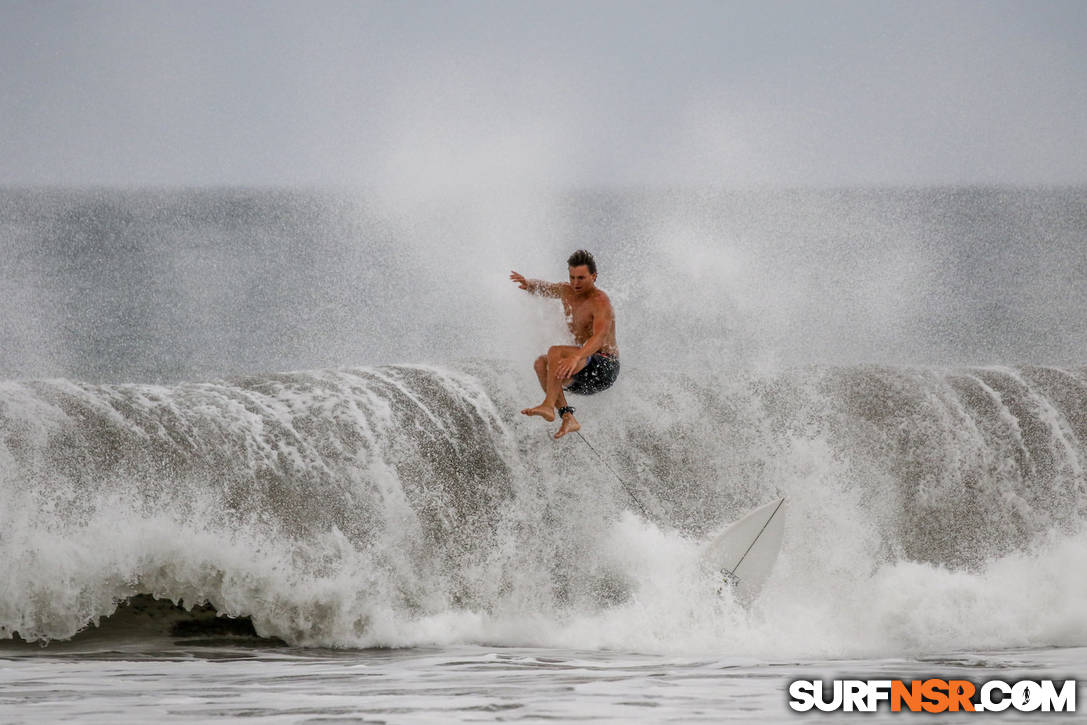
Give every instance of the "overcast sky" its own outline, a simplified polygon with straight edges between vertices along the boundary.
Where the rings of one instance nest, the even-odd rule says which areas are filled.
[[[962,183],[1087,183],[1087,1],[734,2],[538,1],[356,2],[125,1],[89,2],[0,0],[0,184],[215,185],[226,184],[409,185],[600,184],[827,185]]]

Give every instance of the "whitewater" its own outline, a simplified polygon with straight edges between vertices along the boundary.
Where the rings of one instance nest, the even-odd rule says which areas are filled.
[[[801,720],[786,705],[787,682],[804,676],[1082,678],[1087,666],[1087,387],[1081,311],[1079,277],[1087,196],[1081,191],[946,190],[711,194],[584,194],[518,211],[521,225],[555,240],[500,253],[513,223],[490,207],[378,209],[340,195],[259,191],[131,192],[7,191],[2,196],[7,262],[0,416],[0,709],[4,721],[196,721],[243,716],[261,722],[332,720],[415,722],[509,719],[693,721]],[[599,235],[603,286],[616,303],[624,368],[614,389],[578,403],[585,439],[550,440],[550,427],[516,413],[539,396],[530,361],[562,332],[561,315],[507,285],[508,265],[537,264],[531,276],[562,277],[563,250],[584,234]],[[748,607],[707,577],[698,556],[710,535],[758,504],[789,497],[783,550],[762,595]],[[468,241],[454,251],[436,242],[449,236]]]

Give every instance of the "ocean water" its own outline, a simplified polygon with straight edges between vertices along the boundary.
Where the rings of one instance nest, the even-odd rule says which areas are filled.
[[[787,684],[797,678],[1084,679],[1087,666],[1087,189],[936,188],[799,191],[507,191],[474,198],[390,199],[377,194],[296,190],[6,190],[0,193],[0,340],[0,721],[193,722],[239,717],[261,722],[636,721],[795,721],[828,716],[789,710]],[[551,440],[552,427],[516,412],[540,398],[531,360],[565,335],[559,308],[515,289],[508,270],[561,280],[567,254],[582,245],[594,251],[617,313],[623,372],[613,390],[577,402],[585,439]],[[782,495],[789,497],[783,550],[762,595],[748,606],[719,591],[698,560],[707,538],[750,508]],[[1002,717],[1021,722],[1056,718],[1037,713]]]

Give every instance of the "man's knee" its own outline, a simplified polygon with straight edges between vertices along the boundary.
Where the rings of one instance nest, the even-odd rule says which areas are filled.
[[[536,360],[534,364],[534,368],[537,372],[542,373],[546,372],[548,360],[547,356],[541,354]]]

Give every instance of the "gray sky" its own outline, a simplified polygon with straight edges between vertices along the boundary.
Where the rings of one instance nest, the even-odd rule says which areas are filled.
[[[596,184],[816,185],[962,183],[1087,183],[1087,1],[733,2],[538,1],[358,2],[122,1],[94,2],[0,1],[0,184],[218,185],[249,184],[383,185],[387,188]]]

